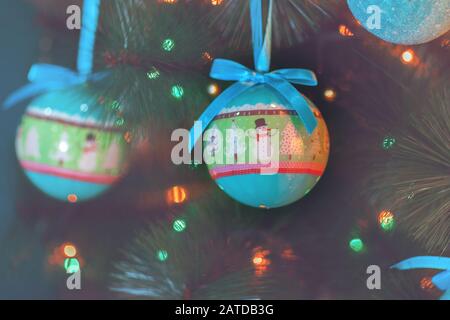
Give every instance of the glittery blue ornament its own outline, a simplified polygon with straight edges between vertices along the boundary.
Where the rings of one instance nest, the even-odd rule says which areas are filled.
[[[221,190],[237,201],[250,206],[269,209],[288,205],[307,195],[316,184],[324,172],[327,163],[329,152],[329,136],[325,122],[318,109],[308,99],[307,101],[317,120],[318,124],[313,133],[309,135],[300,119],[287,100],[274,90],[266,85],[262,84],[252,88],[235,98],[214,118],[204,136],[204,146],[205,154],[222,162],[208,164],[209,173]],[[270,163],[265,162],[258,156],[258,152],[262,154],[271,155]],[[238,137],[239,132],[247,133],[247,138]],[[219,142],[219,137],[223,137],[223,143]]]
[[[364,28],[376,36],[386,41],[398,44],[412,45],[425,43],[433,40],[450,30],[450,0],[347,0],[348,5],[354,16],[361,24]]]

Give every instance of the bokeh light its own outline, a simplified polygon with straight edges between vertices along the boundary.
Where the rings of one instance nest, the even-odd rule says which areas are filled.
[[[205,62],[210,62],[214,59],[213,58],[209,52],[205,51],[204,53],[203,51],[202,58]]]
[[[167,260],[168,258],[168,252],[166,250],[162,249],[161,249],[157,251],[156,256],[159,261],[163,262]]]
[[[160,74],[159,70],[154,67],[146,73],[147,77],[152,80],[159,78]]]
[[[176,204],[180,204],[186,201],[187,197],[187,192],[185,188],[180,186],[173,186],[173,187],[166,191],[166,200],[169,205]]]
[[[66,258],[64,262],[64,267],[66,271],[66,273],[70,273],[70,274],[78,272],[80,269],[80,264],[77,258]]]
[[[185,230],[187,225],[185,220],[183,219],[176,219],[173,223],[173,229],[177,232],[181,232]]]
[[[184,94],[184,90],[182,86],[180,85],[173,85],[171,89],[171,93],[173,97],[179,100],[181,100]]]
[[[386,150],[390,149],[395,145],[396,141],[395,137],[391,136],[386,136],[383,138],[382,145],[383,149]]]
[[[331,102],[335,100],[337,95],[335,90],[330,88],[326,89],[325,89],[323,94],[326,101]]]
[[[341,24],[338,29],[340,34],[345,37],[350,37],[354,36],[353,32],[345,25]]]
[[[72,244],[65,244],[63,248],[64,255],[69,258],[75,257],[77,253],[77,251],[76,247]]]
[[[432,278],[430,277],[423,277],[420,282],[420,287],[424,290],[430,290],[434,288],[434,283],[433,285]]]
[[[167,39],[166,39],[162,42],[162,46],[163,50],[167,51],[168,52],[172,51],[175,46],[175,44],[174,40],[173,40],[169,38]]]
[[[254,266],[256,275],[259,276],[263,275],[268,269],[268,268],[271,263],[270,259],[268,257],[271,251],[258,247],[253,250],[252,262]]]
[[[209,85],[207,89],[208,93],[212,96],[216,96],[220,91],[220,90],[219,86],[215,83],[213,83]]]
[[[68,202],[72,203],[76,203],[78,199],[77,195],[75,194],[69,194],[67,197]]]
[[[408,49],[404,51],[403,51],[401,55],[401,59],[403,63],[408,64],[412,63],[414,61],[415,57],[415,53],[412,49]]]
[[[378,221],[381,228],[385,231],[389,231],[393,229],[395,225],[395,223],[394,214],[388,210],[384,210],[380,212],[378,216]]]
[[[359,238],[352,238],[349,243],[349,247],[355,252],[359,252],[363,251],[364,247],[364,245],[363,241]]]

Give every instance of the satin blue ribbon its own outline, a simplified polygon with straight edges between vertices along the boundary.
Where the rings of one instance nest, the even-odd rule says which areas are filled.
[[[446,257],[428,256],[419,256],[404,260],[390,267],[401,270],[420,269],[430,269],[445,270],[432,277],[432,283],[438,288],[445,293],[439,298],[442,300],[450,300],[450,258]]]
[[[92,74],[93,56],[95,40],[95,35],[97,27],[99,14],[100,0],[84,0],[82,24],[83,22],[80,38],[77,66],[78,72],[73,71],[67,68],[55,65],[47,64],[34,64],[30,69],[28,75],[28,79],[30,83],[17,90],[7,97],[3,104],[6,109],[11,107],[24,100],[49,91],[62,89],[73,86],[82,84],[88,81],[97,81],[105,77],[108,74],[102,73]]]
[[[79,43],[77,64],[77,68],[80,75],[87,76],[92,73],[93,65],[93,59],[95,42],[96,32],[98,24],[99,15],[100,9],[100,0],[84,0],[83,7],[83,11],[82,28]]]
[[[7,97],[3,104],[4,108],[8,109],[9,108],[24,100],[49,91],[62,89],[73,86],[83,84],[88,80],[93,81],[97,81],[103,79],[107,74],[106,72],[98,73],[85,76],[81,75],[78,73],[67,68],[55,65],[47,64],[34,64],[30,69],[28,75],[28,79],[30,83],[17,90]]]
[[[270,0],[269,5],[268,20],[266,26],[265,36],[263,36],[262,15],[262,4],[261,0],[250,0],[250,7],[252,30],[252,38],[255,67],[257,71],[253,71],[246,67],[234,61],[223,59],[215,59],[209,76],[217,80],[234,81],[238,81],[228,88],[209,105],[197,121],[201,123],[201,130],[196,130],[195,126],[191,129],[189,142],[190,152],[194,148],[195,144],[217,114],[233,99],[258,84],[267,84],[273,88],[278,92],[287,100],[303,122],[308,134],[311,134],[317,126],[317,121],[306,100],[295,88],[291,83],[296,84],[311,86],[317,85],[317,79],[312,71],[303,69],[284,69],[268,72],[270,65],[270,59],[272,16],[272,0]]]

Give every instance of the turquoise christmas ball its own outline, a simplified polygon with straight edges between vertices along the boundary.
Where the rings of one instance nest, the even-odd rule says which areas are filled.
[[[309,106],[318,121],[318,125],[312,134],[308,134],[301,120],[285,98],[269,86],[262,84],[252,88],[230,101],[214,119],[205,132],[203,139],[204,158],[210,174],[221,190],[237,201],[253,207],[266,208],[275,208],[290,204],[305,196],[319,180],[325,170],[329,153],[329,138],[326,125],[318,109],[308,100]]]
[[[16,141],[16,153],[19,161],[26,175],[32,183],[44,193],[59,200],[71,202],[85,201],[101,194],[110,188],[123,174],[127,166],[128,144],[125,138],[120,125],[122,121],[118,118],[104,118],[105,105],[100,105],[94,94],[86,87],[79,87],[74,89],[50,92],[40,96],[33,100],[27,108],[17,132]]]
[[[386,41],[398,44],[412,45],[425,43],[433,40],[450,30],[450,0],[347,0],[348,5],[355,18],[359,21],[364,28],[376,36]]]

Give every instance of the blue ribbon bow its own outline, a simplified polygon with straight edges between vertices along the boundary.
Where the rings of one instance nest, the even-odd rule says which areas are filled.
[[[446,257],[428,256],[419,256],[404,260],[390,267],[401,270],[420,269],[432,269],[445,270],[432,277],[432,283],[438,288],[445,293],[439,298],[442,300],[450,300],[450,258]]]
[[[210,77],[218,80],[233,81],[238,81],[228,88],[210,104],[200,117],[198,121],[201,123],[201,130],[196,130],[194,126],[190,132],[190,151],[194,148],[195,144],[209,124],[220,111],[233,99],[254,86],[263,83],[269,85],[282,95],[291,105],[303,122],[308,133],[311,134],[317,126],[317,121],[306,100],[295,88],[291,83],[296,84],[311,86],[317,85],[317,79],[312,71],[304,69],[284,69],[268,72],[270,65],[270,52],[272,17],[272,0],[269,3],[269,10],[268,19],[265,36],[263,38],[262,17],[262,4],[261,0],[250,0],[250,10],[251,16],[253,49],[255,66],[257,71],[253,71],[246,67],[234,61],[223,59],[215,59],[211,68]]]
[[[28,79],[30,83],[17,90],[7,97],[3,105],[7,109],[24,100],[48,91],[63,89],[72,86],[83,84],[88,80],[97,81],[105,77],[106,73],[101,73],[91,74],[87,76],[84,76],[74,71],[64,67],[48,64],[34,64],[30,69],[28,75]]]
[[[95,40],[95,33],[97,28],[100,5],[100,0],[85,0],[83,10],[83,24],[80,37],[77,64],[78,72],[60,66],[48,64],[34,64],[30,69],[28,75],[28,79],[30,83],[12,93],[3,103],[4,108],[9,108],[21,101],[46,92],[54,90],[63,89],[72,86],[81,84],[87,81],[97,81],[105,77],[107,73],[102,73],[92,74],[93,55]]]

